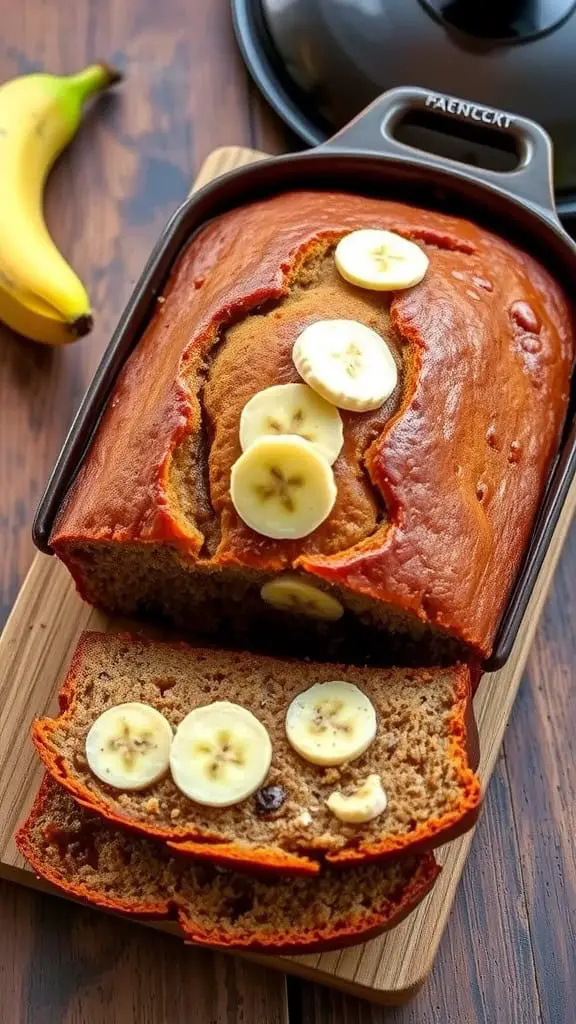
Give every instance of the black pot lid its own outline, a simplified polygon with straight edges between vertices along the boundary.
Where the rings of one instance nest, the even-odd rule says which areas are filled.
[[[576,216],[576,0],[500,0],[496,6],[476,0],[231,0],[236,32],[246,63],[261,91],[281,117],[309,145],[319,144],[358,113],[379,94],[399,84],[415,85],[527,116],[544,125],[554,141],[555,179],[559,212]],[[489,20],[485,12],[495,6],[498,10]]]

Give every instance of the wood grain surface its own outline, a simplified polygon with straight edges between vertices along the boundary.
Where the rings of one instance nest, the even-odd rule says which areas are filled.
[[[117,97],[106,97],[61,162],[49,187],[49,219],[57,239],[91,288],[98,317],[94,334],[72,349],[48,352],[1,331],[0,342],[0,527],[3,544],[0,572],[0,592],[5,619],[33,554],[29,531],[33,508],[81,396],[134,281],[163,222],[183,196],[204,155],[215,146],[236,142],[279,151],[288,140],[254,95],[233,46],[226,0],[165,0],[161,5],[148,0],[53,2],[22,0],[3,9],[0,78],[38,68],[70,72],[95,57],[108,57],[123,65],[129,77]],[[576,536],[571,533],[536,640],[480,827],[432,977],[415,1001],[403,1010],[383,1010],[299,981],[289,981],[290,1020],[320,1024],[381,1024],[436,1024],[564,1022],[573,1021],[574,964],[576,960],[574,851],[576,783],[573,749],[576,720],[570,688],[576,662]],[[183,1022],[285,1021],[287,1016],[280,976],[230,959],[183,950],[171,939],[6,884],[0,885],[0,1023],[44,1024]]]

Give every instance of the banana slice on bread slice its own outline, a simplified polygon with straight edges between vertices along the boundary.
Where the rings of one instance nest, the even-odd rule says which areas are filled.
[[[106,709],[95,721],[87,734],[85,748],[88,765],[95,776],[108,785],[127,791],[144,789],[156,782],[168,771],[173,732],[169,722],[158,710],[144,703],[129,702]]]
[[[196,708],[183,719],[176,731],[170,753],[170,766],[173,779],[179,790],[190,799],[200,804],[215,807],[226,807],[241,802],[258,790],[268,773],[272,758],[272,744],[266,728],[248,709],[227,700]]]
[[[313,532],[329,515],[335,503],[337,490],[332,469],[325,458],[307,441],[296,435],[262,436],[244,452],[232,467],[230,493],[233,504],[239,516],[250,528],[264,536],[274,539],[299,539]]]
[[[349,794],[344,794],[339,791],[333,792],[326,801],[328,807],[335,817],[346,823],[355,824],[362,824],[373,820],[385,811],[387,804],[387,797],[381,783],[380,776],[376,774],[371,774]]]
[[[298,382],[270,387],[254,395],[243,408],[240,420],[240,444],[244,452],[256,441],[263,436],[296,435],[311,443],[332,465],[340,453],[343,443],[343,430],[342,421],[337,409],[305,384]]]
[[[376,229],[361,229],[345,235],[338,244],[335,251],[335,260],[337,268],[342,277],[350,283],[369,290],[386,291],[400,290],[415,286],[423,279],[427,271],[429,263],[428,257],[422,248],[411,241],[391,231]]]
[[[319,320],[305,328],[294,344],[292,355],[296,369],[305,382],[329,403],[350,411],[361,412],[378,408],[389,398],[397,385],[398,371],[390,349],[385,340],[376,332],[358,321],[345,319]]]
[[[286,732],[289,743],[305,759],[314,764],[325,766],[336,766],[360,757],[374,740],[377,728],[375,709],[366,695],[355,685],[343,680],[316,684],[296,697],[289,706],[286,718]]]

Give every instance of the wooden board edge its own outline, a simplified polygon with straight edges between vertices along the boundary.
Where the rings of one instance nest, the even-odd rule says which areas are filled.
[[[265,159],[274,159],[271,155],[258,150],[234,146],[223,146],[212,151],[203,163],[194,181],[190,194],[193,194],[225,174]]]

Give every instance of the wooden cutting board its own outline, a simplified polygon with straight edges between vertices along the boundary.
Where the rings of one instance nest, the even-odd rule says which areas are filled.
[[[33,717],[56,711],[56,694],[80,632],[86,628],[107,631],[131,626],[130,622],[113,620],[81,602],[65,569],[53,558],[37,554],[0,640],[0,877],[50,891],[50,887],[36,879],[17,852],[13,839],[15,829],[28,811],[40,781],[41,769],[28,738]],[[441,850],[439,858],[444,868],[435,887],[416,912],[390,934],[344,951],[298,957],[250,957],[274,968],[304,976],[323,984],[339,987],[356,996],[383,1003],[402,1003],[415,994],[430,972],[473,837],[470,833]],[[480,771],[485,788],[495,763],[540,614],[576,504],[576,484],[574,480],[510,659],[504,669],[483,678],[475,699],[482,753]],[[243,148],[227,147],[213,152],[201,169],[195,187],[235,167],[265,158],[265,154]],[[172,932],[172,925],[151,925]]]

